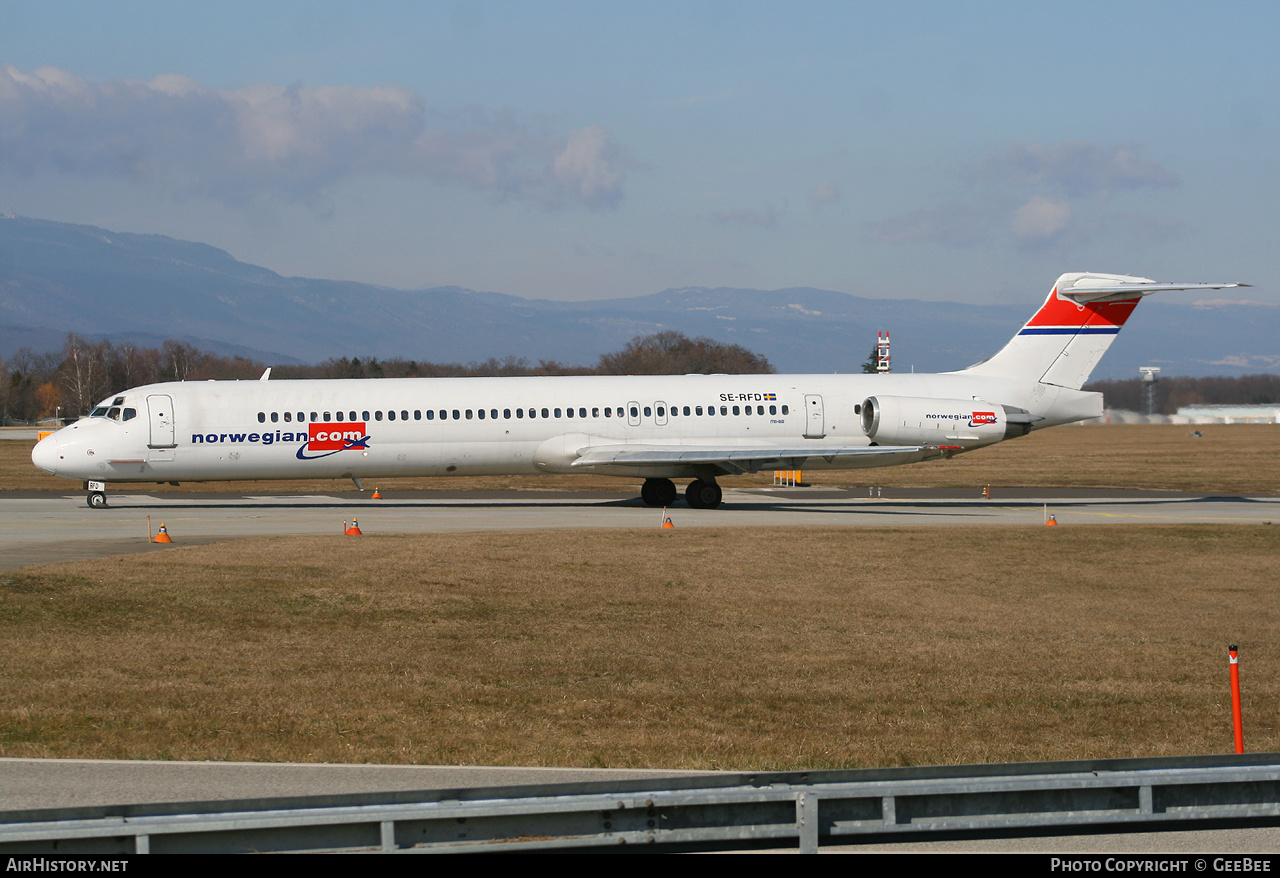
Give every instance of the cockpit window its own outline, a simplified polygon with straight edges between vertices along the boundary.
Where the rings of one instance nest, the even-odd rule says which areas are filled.
[[[109,409],[106,416],[114,420],[119,420],[120,418],[121,409],[117,406],[114,406]]]
[[[101,406],[93,409],[90,413],[89,417],[101,417],[106,416],[108,410],[106,406]]]
[[[129,407],[123,408],[123,421],[128,421],[134,418],[137,414],[136,409]]]

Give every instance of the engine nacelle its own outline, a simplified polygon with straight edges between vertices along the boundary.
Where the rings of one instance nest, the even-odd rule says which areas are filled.
[[[878,445],[947,445],[967,448],[990,444],[1026,432],[1022,410],[978,400],[881,396],[867,398],[860,407],[861,426],[865,434]]]

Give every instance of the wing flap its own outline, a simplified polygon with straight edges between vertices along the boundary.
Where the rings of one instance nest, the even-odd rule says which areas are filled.
[[[729,473],[752,473],[771,468],[786,469],[801,469],[840,462],[841,468],[875,467],[914,462],[944,455],[948,449],[938,446],[770,447],[710,447],[613,445],[586,448],[570,466],[576,468],[587,468],[605,465],[641,468],[657,466],[712,466]]]

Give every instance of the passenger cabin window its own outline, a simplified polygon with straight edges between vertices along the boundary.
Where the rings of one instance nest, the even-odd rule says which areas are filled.
[[[265,423],[266,419],[265,413],[259,411],[257,414],[258,421],[261,423]]]

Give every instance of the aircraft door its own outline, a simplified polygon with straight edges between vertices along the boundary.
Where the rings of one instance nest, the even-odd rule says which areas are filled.
[[[168,394],[155,394],[147,396],[147,404],[150,427],[150,435],[149,448],[172,448],[176,446],[172,399]]]
[[[817,439],[825,437],[825,423],[822,396],[815,394],[805,394],[805,401],[806,417],[803,437]]]
[[[656,401],[654,404],[655,420],[655,424],[659,426],[664,426],[667,422],[667,407],[665,401]]]
[[[636,401],[629,401],[627,409],[628,424],[631,426],[639,426],[641,422],[640,415],[640,404]]]

